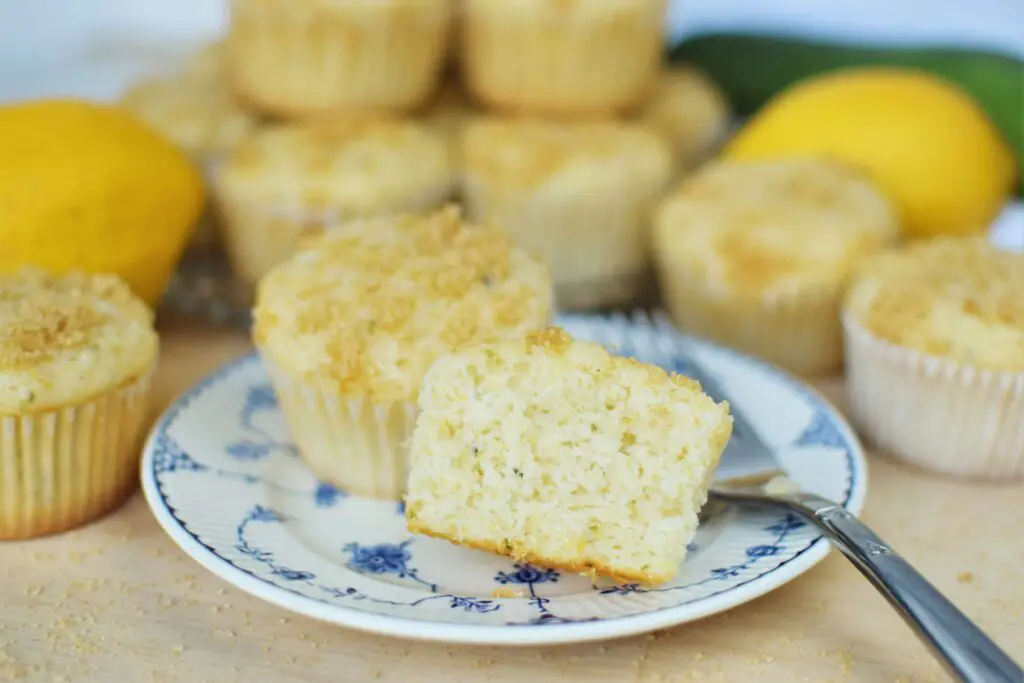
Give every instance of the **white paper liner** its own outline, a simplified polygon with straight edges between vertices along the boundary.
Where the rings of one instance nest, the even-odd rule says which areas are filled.
[[[328,392],[302,381],[295,380],[263,354],[264,361],[292,436],[304,461],[319,478],[352,494],[376,498],[398,500],[405,492],[409,468],[405,445],[412,432],[418,408],[414,402],[377,403],[362,397],[347,396],[334,392]]]
[[[635,106],[642,100],[660,66],[663,40],[665,1],[634,0],[636,13],[615,15],[584,10],[564,15],[566,19],[555,18],[550,12],[538,11],[536,17],[503,5],[515,4],[473,1],[464,4],[461,20],[462,47],[460,60],[468,87],[478,99],[492,107],[525,112],[559,115],[582,114],[608,114]]]
[[[435,90],[445,59],[451,20],[450,9],[446,3],[423,4],[422,21],[396,21],[384,2],[376,9],[365,9],[374,3],[351,3],[352,11],[359,14],[354,20],[344,16],[346,3],[273,3],[233,0],[231,6],[234,30],[228,42],[234,85],[239,95],[269,113],[287,117],[320,116],[349,113],[404,111],[423,105]]]
[[[851,411],[859,427],[871,441],[897,458],[930,470],[958,476],[1010,480],[1024,477],[1024,373],[983,370],[894,345],[874,336],[847,313],[843,317],[846,346],[846,372]]]
[[[663,251],[658,254],[658,273],[666,308],[675,323],[686,332],[722,343],[759,357],[792,372],[807,376],[823,375],[840,369],[842,362],[842,333],[839,318],[839,289],[819,291],[795,291],[778,296],[750,299],[723,295],[710,289],[706,283],[690,275],[686,265],[674,263],[670,253]]]
[[[565,194],[536,192],[524,202],[490,201],[490,189],[472,174],[466,172],[463,179],[463,198],[468,220],[481,223],[492,222],[508,231],[517,245],[549,265],[556,294],[556,304],[560,311],[630,303],[641,291],[648,262],[650,231],[649,215],[651,200],[638,195],[629,196],[625,187],[622,194],[593,192],[575,196]],[[653,198],[658,188],[651,188],[647,193]]]
[[[134,489],[138,480],[139,443],[147,412],[151,373],[147,372],[144,376],[119,388],[79,404],[21,415],[0,415],[0,539],[21,539],[64,531],[88,522],[122,503]]]

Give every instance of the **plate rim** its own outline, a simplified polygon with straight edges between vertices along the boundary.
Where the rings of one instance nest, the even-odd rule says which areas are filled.
[[[251,595],[283,609],[321,621],[369,633],[420,641],[483,645],[527,646],[568,644],[620,638],[692,622],[736,607],[783,586],[821,562],[832,548],[821,534],[791,557],[745,582],[686,603],[636,614],[598,620],[532,626],[496,624],[464,624],[413,619],[403,616],[375,613],[315,600],[250,573],[219,554],[185,526],[164,494],[155,472],[153,456],[157,440],[165,434],[179,413],[186,409],[191,401],[251,363],[260,363],[259,352],[251,351],[221,365],[173,399],[154,424],[144,443],[140,472],[145,501],[161,528],[188,556],[222,580]],[[845,416],[819,391],[781,368],[722,345],[673,330],[681,342],[693,341],[751,365],[812,399],[834,422],[850,447],[846,453],[849,481],[844,507],[859,516],[867,494],[868,472],[863,445]],[[597,320],[610,324],[629,322],[612,316],[568,314],[562,320]]]

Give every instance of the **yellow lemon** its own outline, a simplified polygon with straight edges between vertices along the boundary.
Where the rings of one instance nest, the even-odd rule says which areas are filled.
[[[57,273],[78,269],[95,273],[114,273],[125,279],[140,298],[155,306],[163,292],[203,204],[202,178],[176,146],[118,108],[73,100],[46,100],[0,107],[0,272],[12,272],[31,265]]]
[[[865,67],[829,72],[800,82],[779,94],[748,121],[722,153],[728,158],[753,160],[802,155],[826,156],[860,168],[886,192],[899,210],[906,235],[915,237],[982,232],[1000,211],[1015,181],[1014,155],[980,107],[961,89],[928,73],[908,69]]]

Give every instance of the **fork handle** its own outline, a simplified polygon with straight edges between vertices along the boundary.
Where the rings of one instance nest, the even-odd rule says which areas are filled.
[[[875,533],[841,505],[810,495],[799,495],[794,497],[798,511],[815,523],[838,549],[868,578],[930,647],[955,679],[967,683],[1024,683],[1024,671],[969,619]]]

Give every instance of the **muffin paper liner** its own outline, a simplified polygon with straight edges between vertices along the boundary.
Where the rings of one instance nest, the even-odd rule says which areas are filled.
[[[151,372],[141,377],[92,399],[77,404],[20,415],[0,415],[0,539],[22,539],[64,531],[91,521],[123,502],[135,488],[138,479],[139,445],[147,414]]]
[[[399,500],[405,491],[409,469],[405,445],[412,432],[418,408],[414,402],[377,403],[366,398],[325,391],[306,382],[296,380],[265,357],[264,361],[292,436],[305,463],[319,478],[352,494],[376,498]]]
[[[821,375],[839,370],[842,362],[842,334],[838,311],[840,294],[838,289],[822,291],[796,291],[775,297],[747,298],[731,296],[714,291],[702,280],[690,275],[686,266],[674,263],[670,252],[659,253],[657,269],[666,308],[676,324],[689,333],[716,341],[759,357],[792,372],[807,376]]]
[[[232,19],[235,29],[229,40],[231,70],[237,95],[269,113],[289,117],[317,116],[347,113],[401,111],[420,106],[432,95],[444,64],[450,26],[449,8],[439,3],[436,14],[423,14],[421,21],[394,21],[391,11],[357,9],[361,4],[370,6],[374,3],[352,3],[348,11],[359,12],[358,18],[345,16],[344,2],[326,12],[323,4],[271,2],[232,1]]]
[[[664,25],[665,3],[634,0],[638,7],[633,15],[601,16],[599,21],[587,21],[589,16],[564,20],[543,16],[533,19],[495,3],[470,2],[464,5],[461,25],[462,49],[460,60],[468,87],[478,99],[494,108],[557,115],[595,115],[612,113],[637,105],[646,93],[660,65]]]
[[[1024,372],[1003,372],[976,368],[895,345],[874,336],[848,313],[841,319],[845,331],[847,384],[851,410],[858,426],[872,442],[896,458],[933,471],[959,476],[1008,480],[1024,477]]]
[[[508,231],[516,244],[548,264],[551,270],[557,306],[561,311],[629,303],[640,293],[648,263],[649,237],[648,201],[642,198],[596,192],[574,197],[538,191],[524,201],[490,200],[488,189],[470,173],[464,176],[463,191],[467,215],[470,220],[485,223],[491,221]]]

